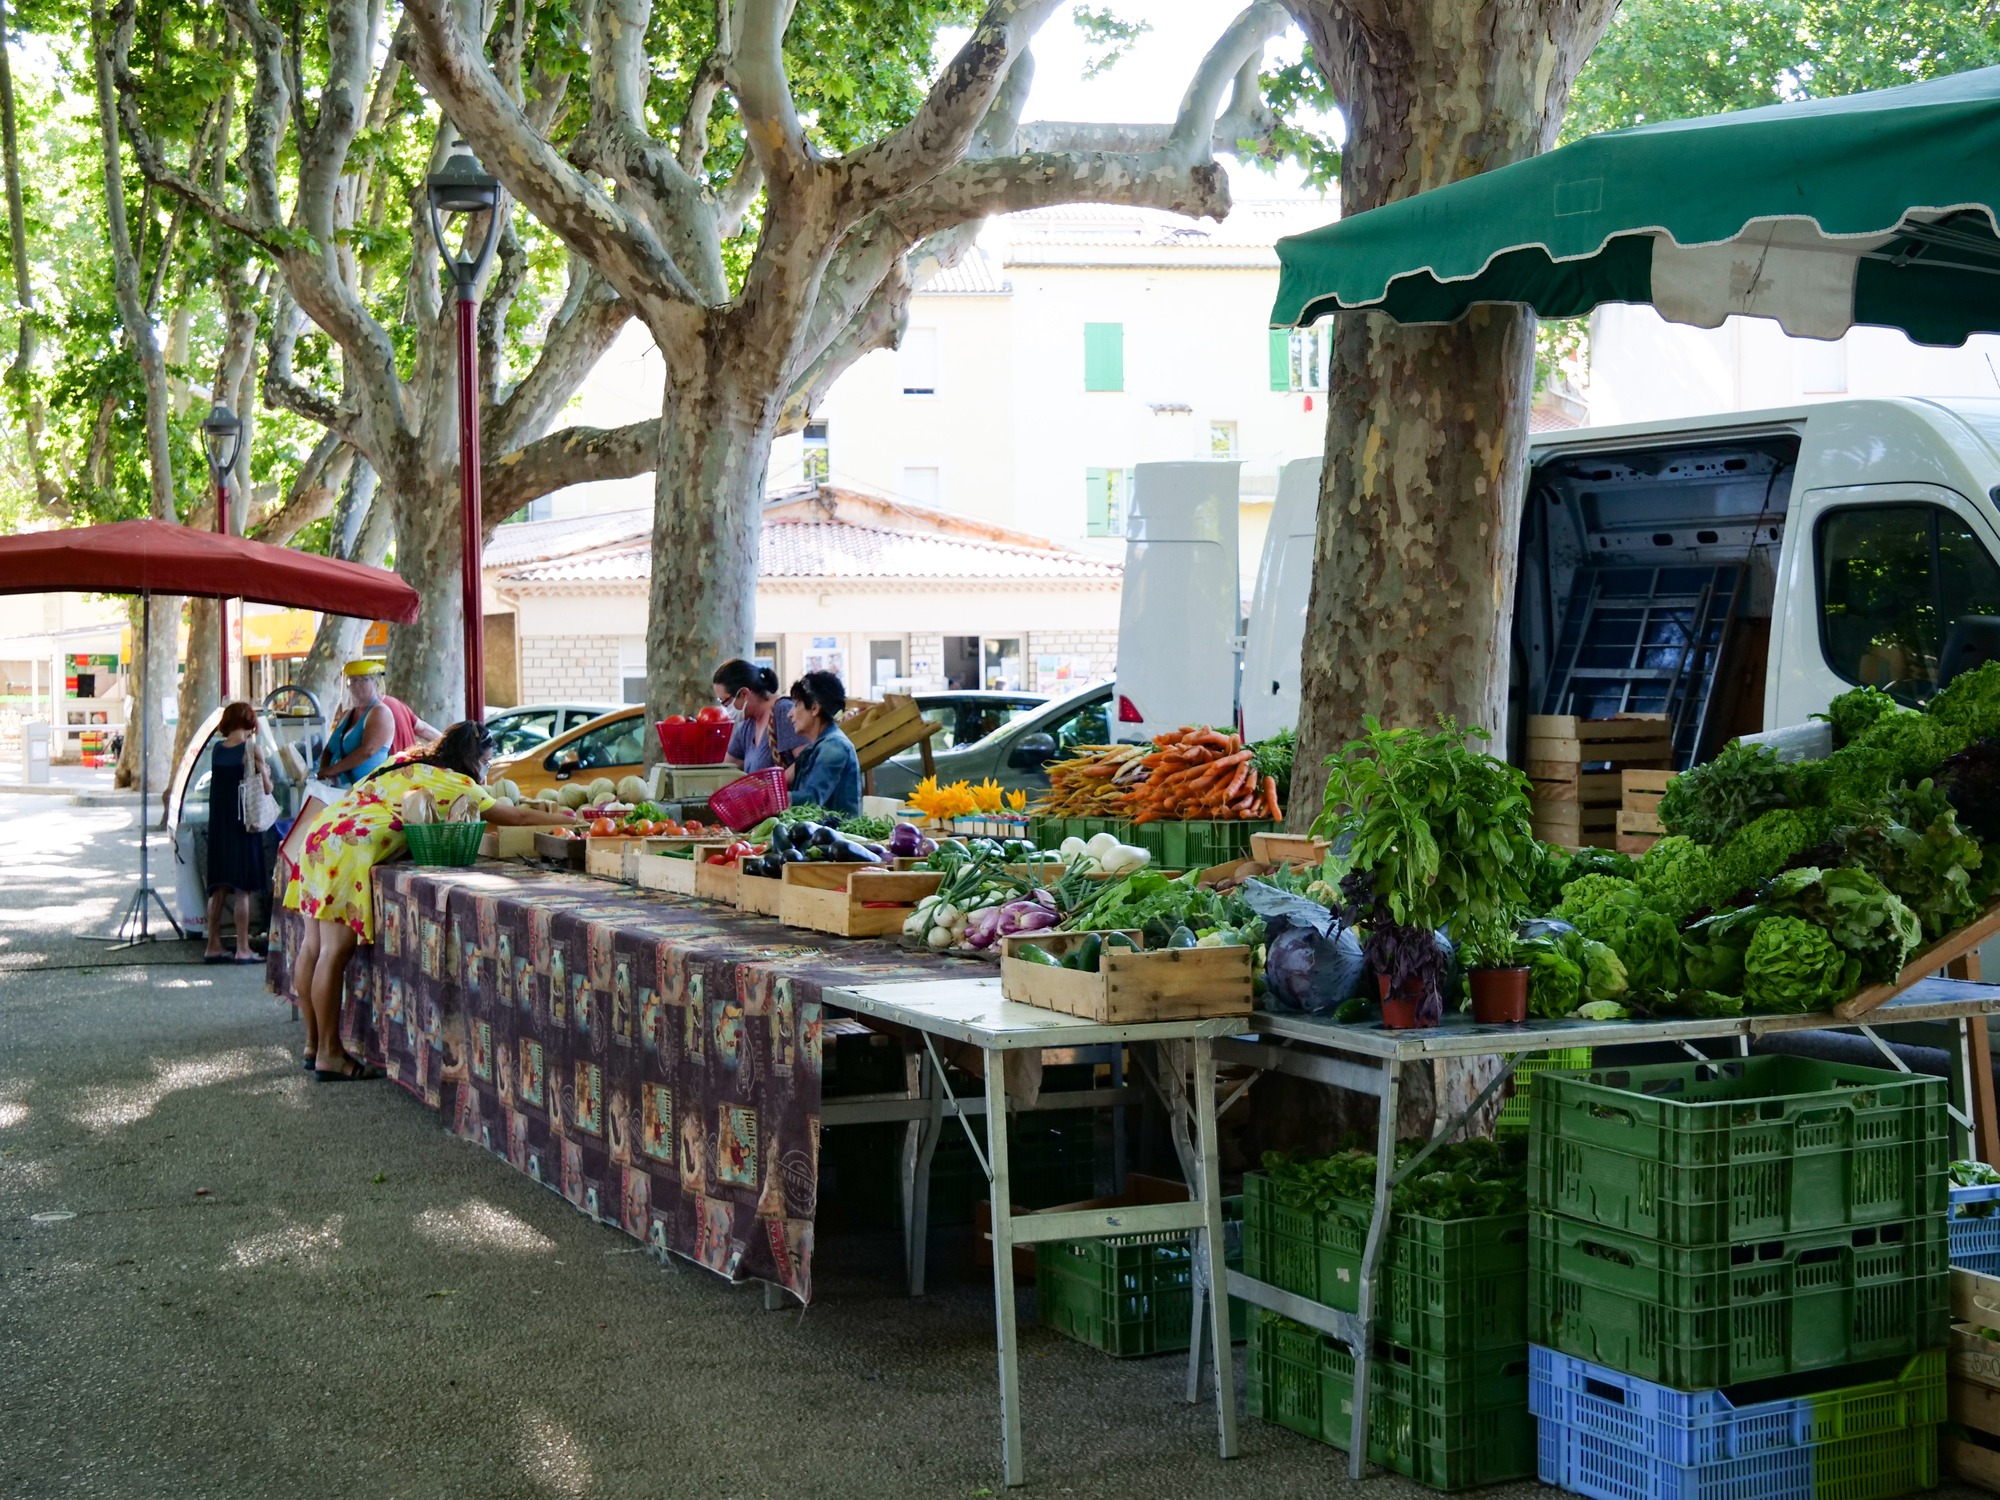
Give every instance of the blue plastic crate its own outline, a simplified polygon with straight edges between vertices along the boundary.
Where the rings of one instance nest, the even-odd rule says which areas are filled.
[[[1538,1476],[1542,1482],[1594,1500],[1891,1500],[1937,1485],[1939,1427],[1931,1426],[1807,1447],[1798,1447],[1692,1467],[1672,1465],[1640,1449],[1551,1420],[1538,1422]]]
[[[1828,1371],[1726,1391],[1683,1392],[1540,1346],[1530,1348],[1529,1406],[1534,1415],[1680,1468],[1707,1466],[1769,1453],[1895,1433],[1946,1420],[1945,1351],[1930,1349],[1905,1362]]]
[[[1982,1273],[2000,1275],[2000,1184],[1949,1188],[1949,1256],[1951,1265]]]

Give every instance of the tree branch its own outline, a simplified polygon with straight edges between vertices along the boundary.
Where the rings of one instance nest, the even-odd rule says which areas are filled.
[[[359,447],[358,415],[297,381],[293,375],[292,358],[302,319],[288,291],[280,295],[275,312],[261,391],[265,404],[296,413]]]
[[[749,148],[769,186],[776,215],[786,216],[797,209],[819,164],[799,116],[783,61],[783,38],[791,17],[794,0],[742,0],[734,47],[728,59],[728,77],[744,122]]]
[[[482,436],[485,447],[499,454],[541,436],[560,413],[563,405],[631,318],[631,307],[604,280],[578,261],[578,283],[546,331],[534,365],[489,416]]]
[[[245,533],[252,538],[273,545],[288,545],[303,528],[331,514],[357,456],[354,448],[330,430],[322,435],[294,478],[282,502],[253,523]]]
[[[560,430],[485,464],[482,476],[483,523],[488,532],[537,498],[574,484],[631,477],[653,471],[658,458],[658,419],[653,419],[614,429],[575,427]]]

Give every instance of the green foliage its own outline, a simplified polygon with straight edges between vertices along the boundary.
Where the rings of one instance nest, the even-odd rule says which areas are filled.
[[[1789,916],[1773,916],[1758,924],[1745,953],[1743,993],[1747,1009],[1758,1014],[1812,1013],[1826,1008],[1855,991],[1860,971],[1860,961],[1844,952],[1827,932],[1809,921]]]
[[[1914,911],[1927,938],[1936,939],[1975,916],[1993,872],[1987,870],[1979,843],[1960,830],[1953,810],[1931,782],[1926,780],[1872,813],[1867,820],[1838,830],[1834,838],[1841,852],[1841,863],[1868,871]]]
[[[1742,827],[1716,852],[1713,863],[1717,891],[1723,898],[1761,883],[1794,863],[1800,855],[1824,842],[1831,830],[1832,816],[1824,810],[1783,807],[1766,812]]]
[[[1683,835],[1672,835],[1659,839],[1638,863],[1635,877],[1647,903],[1679,923],[1704,908],[1712,906],[1731,892],[1725,890],[1711,849]]]
[[[1861,976],[1872,982],[1886,981],[1898,973],[1909,954],[1920,944],[1923,934],[1917,915],[1874,876],[1862,869],[1844,868],[1822,872],[1808,867],[1781,875],[1760,898],[1770,910],[1812,922],[1861,963]]]
[[[1526,1142],[1474,1139],[1439,1148],[1426,1158],[1419,1171],[1396,1186],[1391,1197],[1392,1210],[1442,1220],[1489,1217],[1520,1212],[1526,1207]],[[1265,1153],[1261,1163],[1279,1200],[1290,1207],[1318,1212],[1373,1203],[1377,1157],[1359,1146],[1351,1146],[1324,1157],[1304,1160],[1280,1153]],[[1399,1168],[1412,1159],[1424,1143],[1404,1140],[1397,1145],[1395,1159]]]
[[[1721,844],[1741,826],[1789,801],[1789,773],[1773,750],[1734,740],[1711,761],[1674,777],[1659,805],[1659,818],[1668,833],[1685,835],[1705,844]]]
[[[1530,970],[1529,1009],[1531,1016],[1543,1019],[1559,1019],[1571,1013],[1579,1003],[1583,980],[1582,966],[1559,941],[1553,938],[1524,939],[1520,950]]]
[[[1633,881],[1593,874],[1568,885],[1554,916],[1574,925],[1583,938],[1603,945],[1616,955],[1633,989],[1677,988],[1681,982],[1679,934],[1672,919],[1647,905],[1641,888]],[[1584,986],[1589,999],[1607,999],[1624,990],[1624,984],[1608,991],[1598,992],[1587,952],[1584,964]]]
[[[1308,123],[1310,118],[1329,118],[1336,113],[1340,104],[1307,46],[1298,61],[1263,71],[1259,78],[1263,96],[1276,121],[1269,149],[1246,161],[1270,171],[1281,160],[1302,168],[1307,189],[1325,192],[1338,184],[1342,158],[1341,145],[1335,136]]]
[[[1614,17],[1571,91],[1563,139],[1639,124],[1701,116],[1804,97],[1832,97],[2000,63],[2000,37],[1995,36],[1996,9],[1988,0],[1631,0]]]
[[[1880,689],[1862,686],[1839,695],[1832,700],[1826,714],[1813,716],[1831,723],[1835,749],[1844,746],[1886,714],[1908,711]]]
[[[1072,21],[1096,51],[1087,62],[1082,75],[1086,82],[1108,71],[1129,54],[1139,38],[1152,30],[1152,22],[1145,20],[1128,20],[1117,15],[1108,7],[1079,4],[1072,12]]]
[[[1384,729],[1372,716],[1364,720],[1366,735],[1330,758],[1324,809],[1313,830],[1331,837],[1349,836],[1352,868],[1370,873],[1375,895],[1396,923],[1476,938],[1505,927],[1525,897],[1535,858],[1526,779],[1519,770],[1466,745],[1466,738],[1488,739],[1484,730],[1460,731],[1455,721],[1440,718],[1438,731]]]

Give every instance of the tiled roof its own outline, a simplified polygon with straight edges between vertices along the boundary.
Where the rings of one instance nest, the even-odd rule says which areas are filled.
[[[651,535],[651,508],[631,508],[541,521],[508,523],[497,528],[483,550],[484,568],[509,568],[621,544]]]
[[[918,288],[923,294],[964,295],[1005,295],[1013,289],[998,264],[982,249],[976,246],[967,252],[957,265],[938,271]]]
[[[834,521],[773,521],[762,526],[759,579],[994,581],[1110,581],[1120,577],[1121,565],[1058,549],[1030,549],[930,533],[893,531]],[[530,564],[507,571],[506,581],[537,585],[638,582],[650,576],[650,543],[640,542]]]
[[[1036,263],[1052,258],[1045,253],[1057,249],[1173,252],[1269,251],[1278,239],[1326,224],[1338,217],[1337,201],[1310,198],[1239,201],[1224,220],[1194,219],[1154,209],[1094,204],[1080,204],[1024,211],[996,220],[996,234],[1006,242],[1008,263]]]

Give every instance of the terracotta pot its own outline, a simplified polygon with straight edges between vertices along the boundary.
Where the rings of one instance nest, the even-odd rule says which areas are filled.
[[[1470,971],[1473,1019],[1480,1024],[1521,1024],[1526,1021],[1530,970],[1525,967],[1513,968],[1479,968]]]
[[[1380,997],[1383,1025],[1389,1029],[1415,1029],[1419,1027],[1418,1013],[1423,1001],[1422,985],[1416,980],[1406,980],[1397,994],[1391,997],[1388,976],[1378,974],[1378,992]]]

